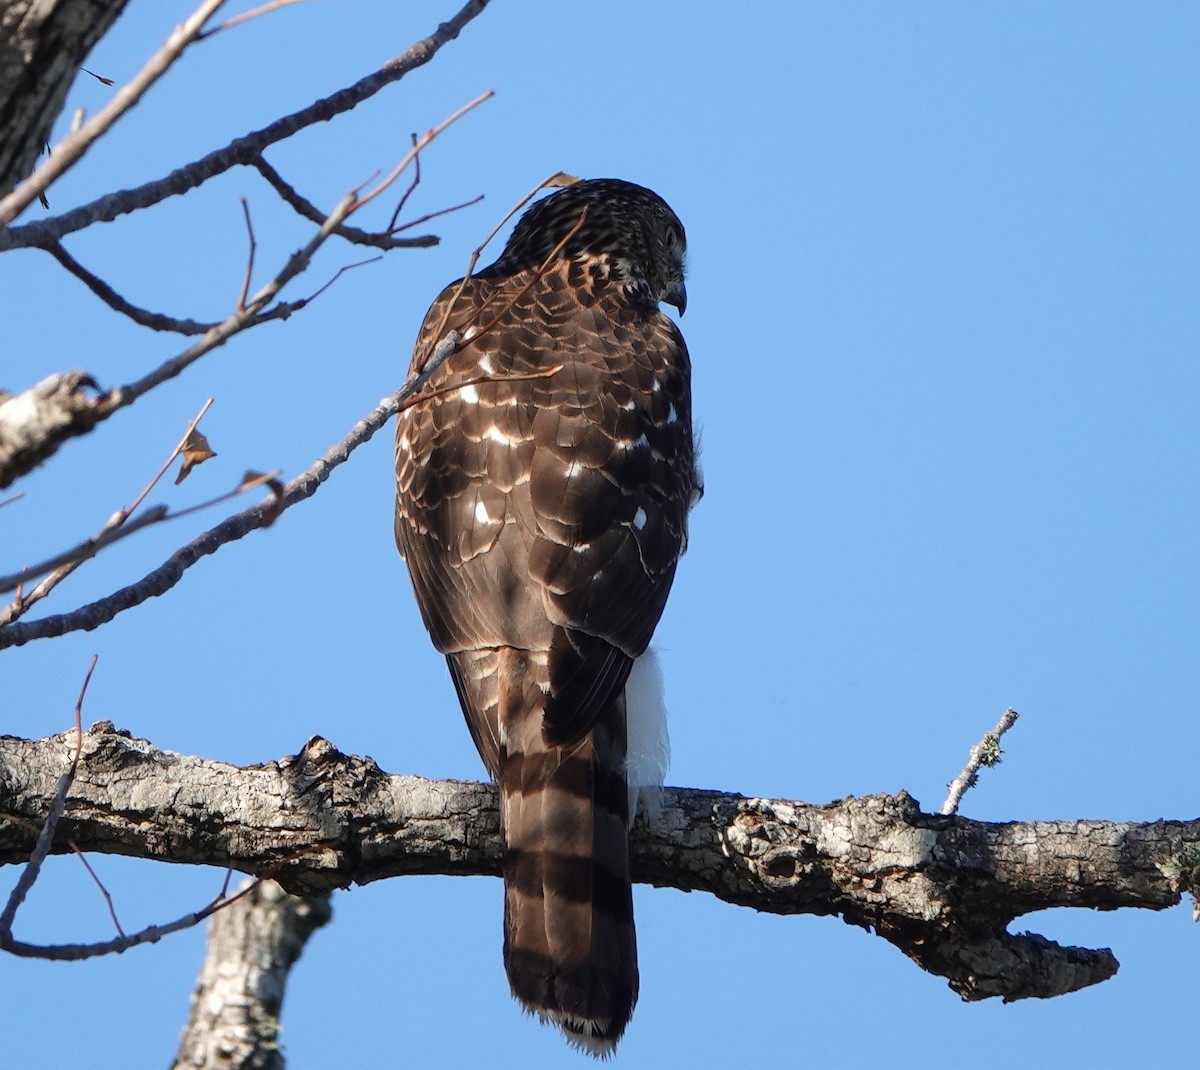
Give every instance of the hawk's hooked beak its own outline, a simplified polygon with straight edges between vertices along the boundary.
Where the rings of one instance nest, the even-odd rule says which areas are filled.
[[[683,280],[681,277],[664,295],[662,300],[671,305],[677,308],[680,316],[684,315],[687,304],[687,297],[686,288]]]

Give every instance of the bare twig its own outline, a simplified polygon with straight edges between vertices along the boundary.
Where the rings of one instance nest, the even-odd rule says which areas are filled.
[[[243,213],[248,239],[248,256],[246,270],[236,306],[238,313],[246,310],[246,299],[252,279],[255,256],[257,247],[247,199],[243,196],[239,198]]]
[[[0,226],[9,223],[85,154],[91,146],[124,114],[137,103],[149,88],[178,60],[187,47],[195,41],[205,23],[226,0],[203,0],[195,12],[172,32],[165,43],[130,82],[119,90],[108,103],[93,119],[73,130],[59,143],[28,179],[0,201]]]
[[[65,808],[67,793],[76,773],[82,752],[83,733],[82,726],[82,707],[90,681],[98,660],[98,655],[93,655],[75,705],[75,734],[76,742],[70,766],[59,778],[55,794],[48,814],[39,834],[33,851],[0,916],[0,949],[9,949],[11,942],[11,928],[17,912],[38,877],[41,867],[53,844],[54,833]]]
[[[955,815],[966,792],[976,785],[978,771],[981,766],[992,767],[1000,764],[1002,756],[999,740],[1017,721],[1019,714],[1010,707],[1004,713],[993,729],[989,732],[970,750],[967,764],[949,786],[949,793],[940,810],[943,815]]]
[[[542,276],[562,250],[583,225],[586,219],[587,211],[586,206],[581,213],[579,219],[549,253],[527,282],[511,296],[503,308],[494,315],[492,319],[471,334],[471,340],[478,338],[494,327],[510,308],[525,295]],[[472,323],[478,322],[494,295],[490,295],[472,318]]]
[[[126,938],[127,935],[121,925],[116,911],[114,902],[111,895],[98,875],[87,859],[86,855],[72,839],[67,841],[104,898],[109,913],[119,937]]]
[[[398,248],[423,248],[437,244],[437,239],[431,235],[412,238],[396,238],[390,231],[374,233],[342,224],[333,233],[351,243],[388,250]],[[252,164],[285,202],[304,218],[319,224],[325,219],[325,215],[294,189],[263,157],[258,156]],[[407,226],[414,226],[427,220],[430,216],[415,221]]]
[[[503,226],[535,196],[541,189],[571,184],[579,179],[559,171],[545,179],[534,187],[512,207],[485,238],[482,243],[473,250],[466,271],[445,311],[437,329],[434,333],[435,345],[444,337],[448,321],[459,298],[467,286],[482,253]]]
[[[489,90],[461,108],[426,133],[384,180],[363,196],[356,190],[345,195],[326,218],[313,238],[300,250],[293,254],[274,277],[229,317],[183,353],[167,361],[140,379],[120,389],[117,409],[130,404],[150,390],[175,377],[197,360],[241,331],[260,322],[290,315],[298,306],[268,307],[286,285],[306,269],[318,250],[345,220],[385,191],[409,165],[417,154],[453,123],[494,94]]]
[[[406,223],[391,227],[387,233],[393,235],[432,220],[461,210],[479,203],[485,199],[483,193],[475,197],[456,204],[429,212]],[[411,239],[415,241],[420,239]]]
[[[254,881],[231,897],[214,899],[199,911],[187,914],[165,925],[153,925],[131,935],[122,935],[108,941],[87,944],[35,945],[13,940],[8,930],[0,930],[0,949],[19,957],[58,961],[80,961],[112,954],[119,954],[135,946],[158,942],[168,935],[194,927],[204,921],[218,911],[226,908],[251,892],[260,882]]]
[[[342,275],[352,270],[377,262],[382,259],[381,255],[342,266],[333,274],[331,278],[306,299],[304,303],[310,302],[320,296],[340,279]]]
[[[156,474],[130,505],[115,512],[96,534],[82,543],[35,566],[24,568],[11,576],[0,578],[0,593],[21,589],[23,584],[48,573],[53,573],[27,596],[21,594],[0,613],[0,629],[19,618],[34,604],[43,598],[86,560],[92,557],[106,546],[142,528],[166,518],[165,506],[150,510],[131,525],[126,523],[183,450],[190,436],[214,401],[210,397],[189,425],[180,441]]]
[[[162,178],[133,189],[119,191],[55,217],[0,230],[0,250],[41,246],[98,222],[105,222],[185,193],[233,167],[253,164],[265,148],[284,140],[303,129],[350,110],[415,69],[429,62],[446,43],[455,39],[467,24],[483,12],[490,0],[469,0],[453,17],[442,23],[432,35],[419,41],[378,70],[350,85],[180,168]]]
[[[103,84],[111,87],[114,83],[114,79],[100,75],[80,66],[79,71],[92,77]]]
[[[430,143],[446,129],[474,109],[494,96],[494,90],[489,89],[464,105],[415,141],[409,151],[394,168],[390,174],[368,193],[358,198],[354,211],[365,206],[388,189]]]
[[[172,332],[187,335],[199,335],[213,329],[217,324],[172,317],[143,309],[130,303],[106,282],[84,267],[58,242],[51,242],[44,247],[66,270],[79,279],[98,297],[111,308],[142,326],[155,330]]]
[[[408,200],[418,187],[422,180],[419,154],[414,161],[414,176],[409,186],[401,196],[386,229],[390,234],[396,227],[399,216]],[[418,135],[414,131],[410,136],[412,147],[415,151],[418,143]]]
[[[26,597],[18,597],[0,615],[0,629],[17,619],[83,562],[94,557],[102,550],[120,540],[144,529],[166,521],[179,519],[224,503],[265,484],[271,488],[274,497],[266,502],[268,513],[282,495],[282,486],[279,482],[279,470],[266,473],[248,472],[236,487],[220,495],[176,511],[170,511],[162,505],[152,507],[132,522],[123,524],[115,522],[120,512],[95,536],[49,560],[15,574],[0,578],[0,591],[19,589],[24,582],[53,570],[53,574]]]
[[[422,403],[467,387],[492,383],[528,381],[553,377],[563,370],[564,365],[560,364],[533,372],[498,376],[486,376],[449,383],[431,390],[414,394],[403,401],[398,407],[398,411],[403,411]],[[412,386],[418,388],[428,380],[429,375],[454,349],[458,343],[456,339],[457,333],[452,331],[447,337],[448,341],[444,349],[437,347],[426,369],[413,381]]]
[[[184,572],[205,556],[263,526],[270,515],[270,503],[261,503],[236,514],[197,537],[174,553],[160,566],[135,583],[67,614],[47,617],[32,622],[12,624],[0,630],[0,649],[80,629],[89,630],[105,623],[124,611],[167,592],[181,579]],[[306,470],[286,485],[278,510],[282,511],[312,496],[333,470],[345,462],[353,451],[366,442],[393,416],[406,394],[404,388],[382,401],[369,413],[355,424],[349,433]]]
[[[203,40],[213,36],[248,21],[287,6],[306,1],[307,0],[271,0],[258,7],[233,17],[210,29],[200,33],[198,39]]]

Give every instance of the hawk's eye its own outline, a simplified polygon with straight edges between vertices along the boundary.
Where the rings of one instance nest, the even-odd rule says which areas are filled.
[[[669,225],[666,229],[664,235],[664,242],[665,246],[668,251],[673,251],[678,247],[679,241],[679,237],[678,233],[674,227]]]

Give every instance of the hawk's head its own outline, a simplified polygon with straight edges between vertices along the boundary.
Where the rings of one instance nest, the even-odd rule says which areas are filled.
[[[520,218],[495,268],[502,270],[518,270],[539,265],[567,238],[558,255],[565,259],[602,259],[631,292],[644,296],[655,304],[664,301],[675,306],[682,315],[687,305],[684,278],[685,228],[663,198],[645,187],[615,178],[578,181],[537,203]]]

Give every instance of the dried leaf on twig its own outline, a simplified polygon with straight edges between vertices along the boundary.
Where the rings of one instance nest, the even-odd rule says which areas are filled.
[[[284,486],[277,473],[261,473],[251,470],[247,470],[242,481],[236,489],[235,493],[242,493],[264,484],[272,493],[273,497],[263,516],[262,527],[268,527],[272,525],[283,510],[284,504]]]
[[[182,446],[181,453],[183,460],[175,481],[175,485],[181,484],[195,467],[218,455],[211,448],[206,436],[193,426],[189,431]]]

